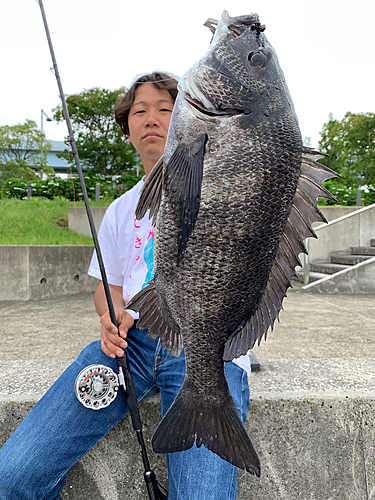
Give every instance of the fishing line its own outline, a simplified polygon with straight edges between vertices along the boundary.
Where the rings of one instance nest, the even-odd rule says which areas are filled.
[[[144,467],[144,477],[150,500],[167,500],[168,496],[167,490],[158,482],[149,464],[142,431],[142,426],[134,383],[130,370],[128,358],[125,349],[123,357],[116,357],[119,372],[116,378],[110,368],[100,365],[91,365],[85,368],[86,372],[81,371],[76,380],[75,387],[75,392],[78,399],[86,408],[89,400],[92,407],[91,402],[96,401],[94,410],[98,406],[107,406],[117,397],[119,385],[124,391],[132,421],[133,427],[136,432]],[[82,191],[87,214],[96,252],[111,321],[118,330],[118,326],[106,273],[91,209],[70,119],[66,101],[61,82],[42,0],[36,0],[40,7],[53,65],[53,72],[57,81],[64,114],[69,134],[69,138]],[[87,394],[82,399],[81,394]]]
[[[172,81],[177,81],[177,83],[180,79],[180,77],[176,75],[169,73],[170,76],[167,78],[155,80],[155,83],[165,82]],[[148,75],[148,73],[140,73],[142,74],[137,74],[135,78],[132,81],[130,85],[130,86],[133,84],[137,82],[137,80],[143,77]],[[155,70],[154,73],[160,73],[169,74],[164,71],[161,71]],[[141,82],[141,84],[145,83],[149,83],[147,82]]]

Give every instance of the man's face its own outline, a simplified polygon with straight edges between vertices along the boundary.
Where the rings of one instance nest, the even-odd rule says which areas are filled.
[[[147,175],[154,165],[163,154],[168,132],[169,125],[174,103],[170,93],[166,90],[158,90],[152,83],[144,83],[136,91],[134,102],[130,109],[128,119],[129,133],[128,138],[140,155]]]

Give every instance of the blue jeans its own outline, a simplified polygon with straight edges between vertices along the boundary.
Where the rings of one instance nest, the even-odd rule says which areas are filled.
[[[110,367],[117,373],[117,362],[104,354],[100,347],[100,341],[96,341],[84,348],[77,359],[59,378],[19,426],[0,451],[0,500],[21,500],[32,499],[49,500],[58,499],[68,471],[79,460],[129,412],[123,391],[119,391],[117,398],[106,408],[95,411],[86,408],[77,400],[74,390],[75,379],[82,369],[91,364],[102,364]],[[231,500],[237,498],[237,469],[230,464],[202,446],[182,452],[167,455],[170,500]],[[177,358],[168,353],[160,344],[147,337],[145,333],[133,327],[128,333],[129,341],[127,352],[136,390],[138,402],[159,391],[161,396],[161,414],[166,414],[184,380],[185,368],[184,354]],[[226,375],[233,398],[244,422],[249,404],[249,393],[247,373],[233,363],[226,363]]]

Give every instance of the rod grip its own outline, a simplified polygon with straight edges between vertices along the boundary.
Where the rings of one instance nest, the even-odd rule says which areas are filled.
[[[117,357],[117,362],[119,369],[119,379],[120,383],[123,387],[127,401],[133,425],[135,431],[142,431],[142,425],[139,410],[136,394],[133,378],[130,371],[129,362],[126,353],[121,357]]]
[[[155,473],[151,470],[144,474],[146,485],[150,500],[168,500],[168,496],[160,489],[159,484],[156,478]]]

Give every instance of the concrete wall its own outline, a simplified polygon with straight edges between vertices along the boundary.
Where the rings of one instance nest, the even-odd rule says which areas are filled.
[[[375,437],[375,393],[362,393],[339,393],[334,396],[311,393],[281,393],[277,394],[261,393],[253,395],[246,426],[261,460],[262,474],[259,479],[241,470],[238,475],[239,500],[375,500],[375,457],[373,444]],[[127,417],[87,454],[70,472],[61,496],[61,500],[86,500],[93,497],[102,500],[147,499],[143,481],[143,468],[135,434]],[[0,447],[32,407],[36,399],[15,397],[0,400]],[[158,398],[154,397],[141,404],[141,412],[147,445],[159,421]],[[164,457],[150,452],[150,463],[160,482],[167,486],[167,474]]]
[[[318,236],[318,240],[311,238],[308,239],[310,261],[321,260],[328,260],[332,252],[343,250],[347,250],[352,246],[364,246],[369,245],[371,238],[375,238],[375,205],[361,209],[358,207],[346,207],[342,206],[322,207],[319,208],[330,223],[329,225],[318,223],[313,225]],[[85,208],[79,206],[77,209],[69,208],[69,228],[74,231],[79,232],[83,235],[91,236],[91,233]],[[92,209],[95,226],[98,231],[106,210],[107,209],[103,207]]]
[[[85,207],[70,207],[69,210],[68,219],[69,229],[73,231],[78,232],[82,235],[87,236],[91,236],[91,231]],[[106,211],[106,207],[91,207],[92,212],[95,226],[97,232],[98,232],[102,220]]]
[[[370,246],[370,240],[375,237],[375,204],[362,209],[334,220],[327,224],[318,226],[315,230],[318,236],[317,240],[313,238],[308,238],[309,254],[309,258],[310,262],[320,260],[329,260],[331,252],[342,251],[348,250],[353,246]]]
[[[89,290],[86,274],[86,266],[82,246],[37,246],[15,245],[13,246],[0,246],[0,300],[36,300],[65,295],[71,295]],[[309,252],[310,260],[321,260],[328,259],[331,252],[339,250],[347,250],[351,246],[368,245],[371,238],[375,238],[375,207],[368,207],[358,215],[336,220],[333,224],[319,227],[318,231],[319,241],[309,239]],[[78,207],[76,216],[74,207],[69,209],[69,227],[74,230],[80,229],[81,234],[91,235],[85,208]],[[353,211],[356,207],[323,207],[324,214],[330,220],[340,213]],[[93,216],[96,227],[98,231],[106,208],[93,208]],[[91,259],[93,247],[85,245],[86,259],[88,266]],[[95,290],[97,281],[90,277],[91,287]]]
[[[29,247],[24,245],[4,246],[0,245],[0,300],[29,300]]]
[[[342,217],[351,213],[355,212],[361,208],[362,207],[356,206],[322,206],[324,207],[319,207],[320,210],[326,218],[328,222],[329,222],[335,219]],[[321,225],[321,223],[317,224]]]
[[[87,236],[91,236],[91,233],[85,207],[76,207],[78,208],[71,207],[69,210],[69,229],[78,232],[78,227],[80,234]],[[360,207],[330,206],[320,207],[320,209],[328,221],[338,218],[353,212],[357,211]],[[100,225],[105,213],[106,209],[105,207],[92,207],[93,217],[97,233],[99,230]],[[316,225],[321,225],[321,223],[317,223]]]
[[[22,245],[6,246],[0,245],[0,300],[36,300],[80,293],[90,290],[86,273],[86,266],[83,251],[85,252],[87,265],[89,265],[93,251],[93,246],[68,245],[64,246],[34,246]],[[90,278],[91,286],[95,290],[97,280]]]

